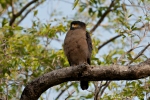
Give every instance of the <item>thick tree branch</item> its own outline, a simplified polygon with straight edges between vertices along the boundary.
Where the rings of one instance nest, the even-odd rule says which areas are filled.
[[[90,33],[93,33],[96,29],[101,23],[110,11],[112,11],[112,9],[111,9],[114,5],[115,4],[115,0],[112,0],[111,4],[110,5],[106,11],[104,13],[96,24],[91,30]]]
[[[32,1],[25,5],[18,13],[14,14],[13,15],[9,23],[10,26],[12,26],[18,16],[19,17],[30,5],[38,1],[39,0],[32,0]]]
[[[134,80],[147,77],[150,76],[150,59],[147,60],[137,65],[123,66],[116,65],[104,66],[85,65],[85,64],[72,67],[69,67],[61,69],[55,70],[51,72],[44,74],[44,75],[37,78],[28,84],[27,85],[24,90],[23,92],[20,100],[37,100],[44,91],[51,87],[59,84],[64,82],[71,81],[77,81],[81,80],[88,81],[93,81],[112,80]]]

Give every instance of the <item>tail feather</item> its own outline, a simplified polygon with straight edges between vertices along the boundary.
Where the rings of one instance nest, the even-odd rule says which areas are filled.
[[[88,88],[88,81],[80,81],[80,85],[82,90],[87,90]]]

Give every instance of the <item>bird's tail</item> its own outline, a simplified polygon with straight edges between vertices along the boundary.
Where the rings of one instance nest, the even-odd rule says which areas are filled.
[[[82,90],[87,90],[88,88],[88,81],[80,81],[80,85]]]

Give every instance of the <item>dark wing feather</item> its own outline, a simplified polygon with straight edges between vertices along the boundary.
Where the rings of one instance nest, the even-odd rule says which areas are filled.
[[[87,62],[90,66],[91,62],[91,55],[93,47],[92,49],[92,43],[90,35],[86,30],[86,39],[88,47],[89,52],[87,60]],[[84,90],[88,89],[88,81],[82,81],[81,80],[80,85],[83,91]]]
[[[87,57],[87,62],[90,66],[91,62],[91,54],[93,49],[92,45],[92,41],[89,33],[87,31],[86,34],[86,38],[88,46],[89,52],[88,59]]]

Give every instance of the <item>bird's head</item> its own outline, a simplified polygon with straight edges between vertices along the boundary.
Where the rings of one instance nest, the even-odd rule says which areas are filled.
[[[71,30],[80,28],[85,29],[86,28],[86,24],[80,21],[74,21],[72,22],[71,23],[70,28]]]

